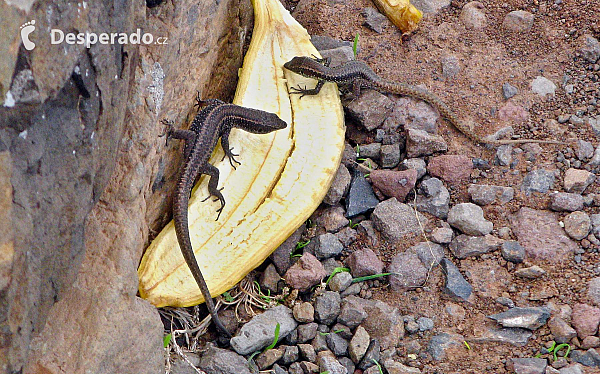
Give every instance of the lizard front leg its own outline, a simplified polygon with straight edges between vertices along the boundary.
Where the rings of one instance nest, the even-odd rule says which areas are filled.
[[[309,90],[306,86],[302,87],[300,85],[297,87],[290,87],[291,92],[289,93],[292,94],[301,94],[300,98],[301,98],[307,95],[316,95],[319,93],[323,86],[326,82],[325,80],[318,80],[317,84],[316,84],[315,88]]]
[[[234,162],[238,164],[239,165],[241,165],[241,162],[237,161],[234,156],[239,156],[239,154],[235,154],[231,151],[234,149],[230,147],[228,138],[231,130],[231,127],[227,126],[222,132],[221,137],[221,145],[225,154],[229,159],[229,161],[231,165],[235,170],[237,168],[235,167]]]

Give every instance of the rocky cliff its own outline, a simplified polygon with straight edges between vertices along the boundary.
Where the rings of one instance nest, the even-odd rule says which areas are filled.
[[[0,178],[0,372],[49,373],[163,373],[162,325],[154,307],[137,297],[137,265],[150,237],[170,218],[170,201],[180,161],[179,145],[159,137],[164,130],[159,120],[168,119],[185,128],[192,115],[196,90],[204,97],[228,98],[235,88],[237,69],[241,66],[243,47],[251,26],[251,4],[246,0],[123,1],[89,2],[29,0],[17,3],[0,2],[0,74]],[[152,35],[152,44],[145,44],[144,35]],[[79,33],[90,46],[78,43]],[[101,33],[106,33],[108,43],[102,44]],[[99,38],[93,45],[91,32]],[[63,42],[54,44],[63,32]]]

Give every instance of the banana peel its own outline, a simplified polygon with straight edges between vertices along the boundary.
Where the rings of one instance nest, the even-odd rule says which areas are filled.
[[[409,0],[374,0],[375,4],[380,11],[387,16],[390,21],[404,33],[408,33],[414,31],[418,26],[418,24],[422,18],[422,12],[412,5]]]
[[[218,295],[228,290],[262,262],[310,216],[323,199],[339,166],[344,145],[345,128],[342,108],[337,87],[334,83],[326,83],[319,95],[302,97],[288,94],[288,87],[317,83],[285,70],[283,64],[297,55],[318,55],[305,29],[295,21],[277,0],[253,0],[255,23],[252,40],[241,69],[234,104],[276,113],[289,124],[286,129],[263,135],[251,134],[234,128],[229,139],[242,164],[234,171],[219,146],[209,161],[220,170],[220,187],[227,202],[219,220],[214,221],[219,203],[202,200],[209,195],[207,187],[208,178],[202,177],[192,193],[188,210],[190,237],[197,260],[212,295]],[[189,306],[201,303],[204,299],[181,254],[175,233],[173,222],[170,222],[152,242],[145,252],[138,270],[140,295],[156,306]]]

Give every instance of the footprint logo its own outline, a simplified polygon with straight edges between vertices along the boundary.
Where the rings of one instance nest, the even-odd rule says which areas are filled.
[[[31,20],[30,22],[26,22],[26,23],[20,26],[21,31],[20,32],[22,41],[25,48],[25,49],[29,51],[34,49],[36,44],[29,40],[29,36],[35,29],[35,20]]]

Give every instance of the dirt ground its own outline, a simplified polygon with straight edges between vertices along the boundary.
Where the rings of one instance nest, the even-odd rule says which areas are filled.
[[[487,16],[487,26],[480,30],[467,30],[458,19],[466,0],[454,0],[450,6],[433,15],[426,15],[417,31],[404,36],[389,22],[381,35],[364,26],[363,8],[375,6],[367,0],[327,3],[316,1],[312,12],[304,11],[296,17],[308,30],[311,35],[325,35],[344,40],[351,40],[359,33],[360,54],[358,58],[364,60],[383,78],[417,85],[422,84],[439,96],[462,118],[472,119],[480,136],[488,135],[507,125],[512,125],[523,138],[576,138],[591,141],[596,147],[598,142],[586,125],[552,124],[561,114],[573,114],[588,107],[587,100],[599,91],[600,83],[577,55],[578,37],[586,33],[598,38],[600,34],[599,14],[600,0],[482,0]],[[463,335],[470,344],[470,349],[455,350],[442,362],[421,361],[423,373],[506,373],[505,362],[510,357],[533,357],[552,337],[547,325],[536,331],[525,347],[496,343],[478,343],[473,341],[485,327],[496,324],[484,316],[506,310],[494,300],[501,296],[510,297],[517,306],[543,306],[549,303],[573,305],[578,302],[587,302],[585,294],[588,281],[600,272],[600,255],[595,251],[585,251],[579,264],[571,260],[558,264],[539,263],[548,273],[536,281],[522,281],[511,275],[513,264],[505,262],[498,253],[460,261],[459,267],[474,288],[476,299],[472,304],[462,304],[464,319],[451,317],[445,311],[452,303],[441,295],[443,277],[439,268],[433,271],[426,287],[400,294],[394,293],[384,286],[374,291],[374,297],[398,306],[403,314],[429,317],[435,319],[435,331],[450,331]],[[560,169],[556,159],[558,150],[571,156],[573,152],[564,146],[542,145],[542,153],[532,162],[520,162],[517,168],[521,173],[513,173],[496,166],[477,177],[477,183],[516,187],[515,199],[508,205],[484,208],[486,218],[493,222],[495,229],[508,225],[507,217],[523,206],[536,208],[548,206],[547,196],[528,196],[518,191],[523,177],[532,168]],[[496,151],[474,144],[445,121],[438,124],[441,135],[449,144],[448,154],[462,154],[492,162]],[[502,96],[502,83],[509,83],[518,88],[519,94],[510,100],[528,110],[529,118],[521,123],[499,121],[498,111],[506,102]],[[519,33],[506,31],[501,26],[504,16],[512,10],[525,10],[536,15],[531,31]],[[556,95],[544,101],[530,90],[530,82],[540,74],[557,84]],[[443,77],[441,60],[448,55],[456,56],[460,63],[460,72],[452,78]],[[433,333],[427,332],[404,337],[404,347],[417,343],[425,349]],[[396,248],[378,247],[380,257],[387,261],[414,243],[405,243]],[[451,191],[452,204],[468,201],[465,186]],[[562,84],[565,74],[572,77],[569,83],[575,84],[575,93],[567,96]],[[591,185],[587,192],[598,193],[598,183]],[[596,106],[586,115],[597,115],[600,107]],[[598,207],[586,208],[587,213],[597,213]],[[562,175],[555,184],[555,189],[562,185]],[[290,3],[287,8],[293,9],[298,3]]]

